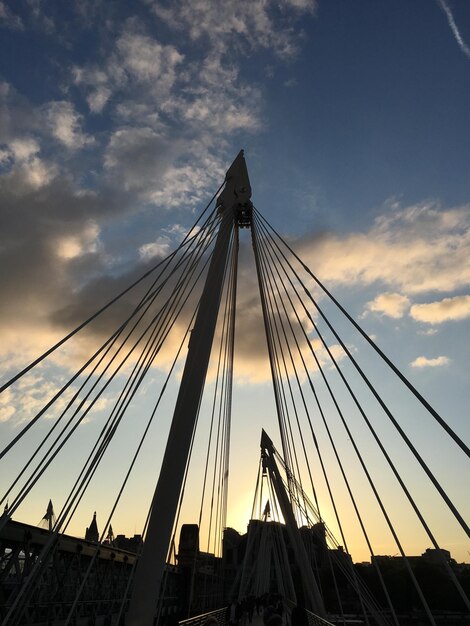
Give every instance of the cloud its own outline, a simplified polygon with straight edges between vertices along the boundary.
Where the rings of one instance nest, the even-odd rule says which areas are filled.
[[[327,233],[303,238],[295,244],[296,251],[320,278],[332,285],[384,285],[390,289],[399,290],[405,296],[433,291],[450,291],[470,285],[470,205],[445,210],[433,201],[403,208],[397,203],[388,204],[369,230],[341,236]]]
[[[227,145],[226,135],[242,131],[255,132],[261,128],[261,91],[240,78],[239,68],[232,54],[229,62],[217,47],[200,50],[188,56],[176,46],[164,44],[148,33],[143,23],[134,18],[126,22],[102,63],[91,63],[82,67],[74,66],[72,73],[73,83],[83,92],[91,112],[98,113],[107,105],[115,123],[104,141],[103,163],[112,182],[136,194],[140,200],[164,207],[172,206],[193,205],[205,194],[206,189],[219,185],[225,173],[225,159],[220,158]]]
[[[182,149],[176,140],[171,141],[161,133],[147,127],[128,127],[117,130],[112,134],[104,156],[104,165],[113,176],[117,180],[128,190],[136,191],[149,200],[153,192],[161,189],[164,184],[164,178],[173,164],[175,159]]]
[[[56,30],[56,26],[53,16],[47,14],[45,8],[49,11],[54,9],[50,3],[43,3],[43,0],[27,0],[28,7],[29,19],[33,27],[38,29],[51,36]]]
[[[172,87],[176,79],[176,70],[185,57],[172,45],[163,45],[153,38],[139,33],[125,32],[117,41],[117,48],[120,59],[129,75],[138,81],[147,82],[152,82],[159,92],[168,92]]]
[[[31,160],[17,171],[18,175],[17,179],[34,188],[39,189],[50,183],[57,173],[57,167],[53,164],[49,164],[37,158]]]
[[[281,58],[291,58],[298,52],[298,33],[293,29],[288,10],[294,10],[299,16],[313,12],[316,3],[312,0],[280,0],[279,5],[280,11],[274,18],[275,10],[271,3],[260,0],[221,3],[215,0],[178,0],[164,3],[149,0],[148,4],[152,7],[156,15],[175,30],[186,31],[192,41],[204,40],[223,49],[231,48],[239,51],[244,49],[248,51],[261,47],[271,50]]]
[[[3,290],[11,304],[10,313],[3,311],[4,327],[12,338],[12,323],[18,328],[31,324],[30,310],[35,310],[37,338],[42,327],[45,335],[60,336],[66,328],[74,327],[95,310],[98,302],[105,302],[145,271],[151,259],[172,249],[184,231],[178,223],[160,232],[153,241],[143,241],[137,248],[141,261],[131,269],[117,275],[108,275],[99,224],[94,217],[107,203],[103,196],[77,194],[60,179],[48,190],[40,206],[30,205],[28,211],[40,221],[33,222],[30,236],[19,228],[17,245],[26,246],[29,252],[27,268],[7,260],[15,258],[18,251],[11,248],[13,223],[9,225],[11,247],[4,247],[3,258],[15,270]],[[395,208],[376,220],[372,228],[362,234],[356,232],[346,238],[330,235],[318,237],[306,256],[302,251],[306,249],[305,238],[300,241],[301,254],[315,270],[314,260],[321,259],[321,267],[339,284],[360,284],[400,282],[412,292],[420,290],[426,262],[432,267],[434,286],[447,283],[465,278],[465,270],[450,257],[450,248],[459,256],[462,243],[465,239],[466,209],[437,210],[433,205],[424,207]],[[236,374],[242,380],[259,383],[270,377],[256,277],[249,259],[242,259],[239,272],[240,282],[237,327],[242,330],[237,333]],[[164,157],[165,141],[160,151],[154,149],[162,138],[152,130],[127,129],[124,134],[114,135],[108,150],[108,169],[119,171],[119,176],[125,176],[126,167],[132,168],[142,143],[150,142],[149,157],[159,153],[163,161],[151,161],[135,171],[147,186],[147,178],[157,177],[158,185],[165,187],[166,176],[175,181],[175,171]],[[88,342],[82,343],[74,358],[84,358],[98,341],[103,341],[120,322],[132,307],[132,299],[126,299],[105,322],[96,324]],[[368,309],[394,318],[403,315],[409,305],[408,296],[391,291],[380,294],[368,304]],[[177,335],[185,329],[190,317],[186,314],[181,317],[161,357],[163,364],[171,360],[170,352],[177,344]],[[88,255],[94,258],[94,278],[83,278],[86,274],[73,275],[79,259]],[[187,190],[192,189],[197,182],[191,179],[192,170],[185,171]],[[328,358],[323,348],[315,344],[321,362],[327,364]],[[67,205],[74,212],[62,218],[58,208]],[[304,355],[312,372],[316,369],[307,349]],[[15,293],[16,285],[22,283],[25,288],[22,295]],[[14,342],[7,339],[2,350],[12,349]],[[423,367],[425,362],[420,356],[412,367]],[[367,259],[373,259],[372,267],[364,267],[364,253]],[[341,349],[333,347],[339,359],[345,356]],[[390,271],[391,258],[395,258],[395,273]],[[340,257],[339,246],[344,250],[345,260]],[[48,276],[47,289],[41,276]],[[76,289],[77,278],[82,282],[80,289]],[[111,198],[110,205],[116,207],[115,199]],[[74,215],[75,221],[69,223],[70,215]],[[62,201],[58,192],[62,185]],[[412,249],[416,240],[418,251]],[[444,364],[441,357],[436,364]],[[6,196],[7,204],[13,198]],[[24,225],[29,218],[20,220]]]
[[[184,62],[184,56],[175,46],[162,44],[155,38],[137,30],[134,21],[116,38],[114,45],[103,64],[92,63],[83,67],[77,66],[73,67],[73,80],[74,84],[85,89],[87,102],[92,113],[100,113],[113,94],[120,93],[125,96],[117,105],[121,110],[121,114],[129,108],[142,107],[148,104],[155,113],[162,104],[162,100],[169,98],[178,78],[178,67]],[[136,121],[131,115],[129,119]]]
[[[294,78],[290,78],[284,82],[284,86],[287,88],[292,88],[298,86],[298,81]]]
[[[204,77],[204,89],[196,94],[174,96],[165,110],[155,112],[143,93],[139,101],[122,99],[116,113],[118,125],[109,131],[107,141],[103,139],[102,174],[94,190],[82,187],[72,161],[58,165],[42,158],[42,147],[50,138],[50,128],[40,129],[46,110],[33,110],[7,86],[3,87],[9,122],[5,159],[12,163],[10,172],[3,175],[0,199],[4,210],[0,241],[0,262],[12,269],[0,286],[7,302],[0,314],[3,323],[2,354],[8,353],[12,363],[20,361],[13,354],[19,338],[28,330],[32,355],[96,310],[97,302],[105,302],[146,270],[152,257],[166,253],[181,236],[181,224],[159,231],[159,210],[151,215],[156,228],[153,240],[145,229],[133,239],[135,265],[114,270],[106,224],[112,225],[147,202],[159,207],[195,206],[225,173],[224,163],[203,131],[205,117],[197,107],[184,109],[183,102],[209,102],[203,90],[218,89],[209,82],[211,72],[229,72],[237,80],[237,69],[230,69],[214,56],[192,70]],[[367,286],[375,283],[389,287],[368,304],[369,309],[394,317],[404,314],[410,294],[459,287],[470,280],[469,259],[469,206],[445,210],[433,202],[403,208],[396,203],[387,205],[370,229],[348,235],[323,234],[299,240],[293,244],[310,267],[330,284]],[[244,380],[261,381],[270,378],[257,285],[251,266],[245,270],[247,284],[240,292],[239,321],[244,329],[237,340],[237,372]],[[85,356],[115,328],[132,307],[132,299],[126,300],[104,324],[99,323],[91,335],[67,361],[69,367]],[[60,143],[73,152],[73,145],[85,145],[88,139],[82,128],[82,118],[63,100],[55,111],[65,116]],[[166,360],[188,320],[183,315],[161,359]],[[175,131],[160,119],[171,114],[180,126]],[[226,120],[217,122],[214,136],[220,140]],[[93,75],[96,84],[104,85],[108,79],[106,73]],[[78,73],[74,80],[83,85],[92,79]],[[37,182],[26,180],[26,170]],[[321,353],[321,360],[326,363],[328,357]]]
[[[257,133],[263,126],[263,92],[242,68],[250,55],[261,48],[278,59],[291,59],[297,51],[302,35],[295,27],[296,20],[312,12],[312,0],[281,0],[277,7],[261,2],[223,3],[203,1],[167,3],[166,28],[175,28],[174,46],[155,35],[143,3],[123,22],[107,3],[74,3],[70,11],[82,10],[86,28],[101,28],[100,48],[73,54],[76,37],[60,12],[36,0],[30,0],[30,12],[24,23],[0,8],[0,17],[8,18],[10,27],[40,30],[41,34],[54,35],[55,43],[68,51],[63,58],[51,58],[51,67],[63,69],[54,75],[57,91],[42,102],[28,98],[6,83],[0,83],[0,162],[0,204],[2,208],[0,231],[0,264],[10,270],[0,276],[0,355],[5,373],[21,368],[149,268],[155,257],[166,253],[181,240],[194,211],[221,182],[232,154],[231,142],[236,143],[241,132]],[[58,379],[83,362],[135,306],[136,296],[130,295],[51,361],[52,366],[27,388],[29,400],[21,414],[13,412],[20,396],[0,405],[0,420],[15,422],[29,418],[57,388]],[[269,379],[269,366],[261,328],[262,318],[256,282],[244,292],[244,337],[236,352],[242,378],[251,381]],[[176,324],[160,356],[160,366],[170,362],[190,316],[186,310]],[[154,14],[164,5],[151,2],[146,4]],[[98,129],[95,140],[90,129]],[[125,219],[125,232],[119,227]]]
[[[0,423],[9,421],[16,427],[32,419],[61,388],[67,380],[63,375],[52,375],[51,368],[43,367],[40,372],[28,373],[15,385],[0,395]],[[55,419],[62,413],[77,391],[75,387],[71,386],[64,391],[44,415],[45,419]],[[99,412],[106,410],[114,400],[107,391],[95,403],[82,424],[88,423]],[[93,393],[91,398],[84,403],[81,413],[90,407],[90,400],[94,397]],[[77,401],[72,410],[78,406]]]
[[[112,93],[110,88],[104,87],[98,87],[91,92],[87,97],[87,102],[89,106],[91,112],[96,113],[101,113],[108,101]]]
[[[421,329],[417,331],[419,335],[428,336],[432,336],[438,333],[438,330],[434,328],[428,328],[426,329]]]
[[[453,34],[455,39],[463,53],[470,59],[470,48],[464,41],[458,28],[451,10],[449,6],[445,0],[437,0],[439,5],[446,15],[449,26]]]
[[[0,4],[0,25],[3,25],[10,29],[15,30],[24,30],[24,25],[22,20],[19,15],[14,14],[8,6],[2,1]]]
[[[40,146],[38,141],[30,137],[19,137],[8,142],[0,157],[0,161],[3,161],[5,168],[5,174],[0,176],[0,180],[3,179],[4,184],[8,183],[11,187],[16,187],[21,194],[21,189],[39,189],[46,185],[54,178],[57,173],[57,169],[55,165],[42,159],[37,156],[40,151]]]
[[[429,324],[440,324],[447,321],[461,320],[470,317],[470,295],[464,295],[446,298],[442,300],[429,303],[415,304],[410,308],[410,316],[417,321]]]
[[[54,313],[69,301],[79,285],[90,280],[94,273],[103,271],[107,264],[106,255],[99,238],[101,221],[120,215],[128,208],[129,199],[124,192],[102,187],[99,193],[77,187],[69,176],[62,176],[55,165],[42,162],[37,156],[28,156],[35,151],[22,145],[21,156],[29,159],[13,165],[11,170],[0,176],[0,265],[9,271],[0,273],[0,290],[2,294],[0,318],[2,350],[0,356],[9,353],[9,361],[14,362],[15,358],[11,351],[21,353],[26,332],[32,353],[45,347],[42,338],[52,341],[63,332],[63,327],[52,321]]]
[[[16,410],[12,403],[13,397],[13,393],[11,389],[7,389],[5,392],[0,395],[0,422],[6,422],[15,414]]]
[[[214,99],[210,93],[204,94],[192,101],[189,105],[183,101],[176,103],[171,107],[173,111],[178,107],[181,116],[184,120],[194,124],[200,125],[220,132],[224,131],[230,133],[237,130],[254,131],[262,127],[255,108],[253,106],[257,99],[258,94],[253,90],[253,99],[248,99],[249,104],[245,104],[241,102],[234,102],[227,98],[223,98],[220,100]]]
[[[402,317],[410,305],[410,301],[408,297],[398,293],[392,293],[388,292],[388,293],[379,294],[376,298],[366,304],[366,309],[369,311],[376,312],[397,319]]]
[[[171,141],[164,135],[149,128],[127,129],[118,130],[112,137],[106,152],[105,164],[112,179],[137,195],[140,199],[165,209],[172,208],[193,207],[201,204],[202,199],[207,197],[207,189],[216,189],[224,177],[224,169],[217,156],[209,153],[208,147],[203,144],[190,141],[186,143],[176,137]]]
[[[67,101],[57,101],[48,103],[45,108],[45,114],[53,135],[61,144],[71,150],[78,150],[82,148],[86,145],[93,142],[93,138],[85,134],[82,130],[82,116],[75,111],[72,103]]]
[[[99,238],[100,229],[94,220],[90,220],[84,224],[82,229],[72,235],[67,235],[59,238],[56,245],[56,253],[59,258],[67,260],[73,259],[85,254],[92,254],[97,252],[100,245]]]
[[[145,261],[151,259],[155,257],[163,257],[167,255],[171,252],[171,247],[172,243],[170,239],[166,236],[159,236],[156,241],[149,243],[144,244],[139,248],[139,252],[141,259]]]
[[[445,356],[441,356],[434,358],[429,358],[422,356],[415,359],[410,365],[414,368],[437,367],[448,365],[450,363],[450,359]]]
[[[38,142],[32,138],[17,138],[10,143],[9,146],[16,160],[23,161],[27,160],[40,151],[40,147]]]
[[[15,414],[16,410],[16,409],[13,405],[10,405],[6,406],[0,406],[0,422],[6,422]]]

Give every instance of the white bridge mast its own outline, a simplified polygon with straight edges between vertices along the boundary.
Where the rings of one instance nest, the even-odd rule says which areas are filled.
[[[251,225],[251,188],[242,149],[227,172],[224,189],[217,200],[221,219],[217,238],[194,326],[190,338],[187,357],[163,460],[151,507],[149,523],[142,552],[137,565],[132,595],[126,622],[129,626],[153,626],[159,594],[189,451],[198,411],[203,392],[223,288],[224,271],[230,246],[231,237],[234,229]]]

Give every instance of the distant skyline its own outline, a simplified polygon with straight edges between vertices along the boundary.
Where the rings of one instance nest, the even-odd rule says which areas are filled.
[[[0,0],[0,380],[5,380],[177,245],[222,180],[228,166],[242,147],[245,151],[256,206],[463,439],[469,442],[470,270],[470,3],[463,0],[299,0],[219,2],[215,0],[70,1]],[[241,237],[231,476],[228,524],[243,533],[251,510],[259,453],[259,437],[263,426],[280,448],[248,232]],[[0,397],[0,440],[8,441],[110,329],[101,328]],[[468,463],[413,406],[384,380],[385,393],[402,401],[401,418],[466,516],[470,518]],[[141,532],[164,444],[159,429],[155,431],[112,528],[128,535]],[[87,443],[106,414],[106,401],[81,429],[69,457],[37,487],[35,498],[15,518],[38,523],[51,496],[56,507],[64,496]],[[105,519],[112,496],[105,484],[123,471],[122,460],[138,435],[130,421],[81,507],[71,533],[83,532],[95,509]],[[468,561],[469,543],[442,512],[433,509],[430,491],[392,436],[389,445],[431,514],[442,545],[459,561]],[[429,545],[406,513],[401,529],[411,554],[421,554]],[[162,382],[162,371],[155,369],[132,415],[148,414],[153,386]],[[379,554],[394,554],[396,548],[379,523],[373,532]],[[356,527],[352,531],[351,550],[355,561],[369,560]],[[197,487],[189,490],[184,521],[197,522]],[[345,330],[351,348],[370,362],[354,334]],[[5,461],[8,477],[24,464],[23,457]],[[399,510],[403,502],[392,494],[389,505]],[[22,448],[26,458],[35,445],[33,438]],[[194,467],[200,469],[202,452],[195,452]],[[173,406],[168,399],[163,432]],[[352,476],[360,474],[351,460]]]

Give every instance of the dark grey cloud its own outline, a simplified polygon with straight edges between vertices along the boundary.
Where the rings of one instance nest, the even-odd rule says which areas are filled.
[[[105,152],[104,163],[111,175],[118,177],[126,189],[146,193],[151,189],[157,189],[162,187],[164,177],[182,150],[181,142],[176,140],[171,141],[149,127],[125,127],[113,132]]]
[[[110,189],[87,193],[79,192],[67,178],[57,178],[40,189],[18,192],[17,181],[13,175],[9,180],[4,177],[0,186],[0,203],[2,207],[0,218],[0,263],[3,270],[0,274],[0,290],[2,294],[2,323],[6,316],[15,318],[29,315],[31,303],[37,311],[49,311],[70,295],[76,287],[76,280],[84,279],[89,268],[82,267],[81,277],[70,280],[74,257],[80,257],[84,254],[93,257],[94,272],[100,267],[104,271],[104,260],[94,241],[99,235],[98,224],[129,209],[129,197]]]

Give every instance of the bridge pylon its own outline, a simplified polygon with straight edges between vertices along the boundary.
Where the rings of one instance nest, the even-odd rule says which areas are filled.
[[[262,430],[261,445],[263,463],[263,467],[268,473],[276,495],[285,523],[290,542],[293,548],[297,565],[301,575],[305,607],[321,617],[325,617],[326,613],[322,597],[310,563],[295,518],[291,503],[285,488],[278,468],[274,456],[274,447],[272,441],[264,430]]]
[[[142,553],[137,566],[132,594],[126,622],[129,626],[153,626],[156,607],[185,471],[206,377],[224,283],[224,275],[232,236],[236,237],[233,245],[238,251],[238,227],[249,227],[251,223],[251,190],[243,150],[237,156],[227,172],[224,189],[217,199],[220,221],[216,242],[188,347],[188,352],[163,460],[151,507],[149,522]]]

